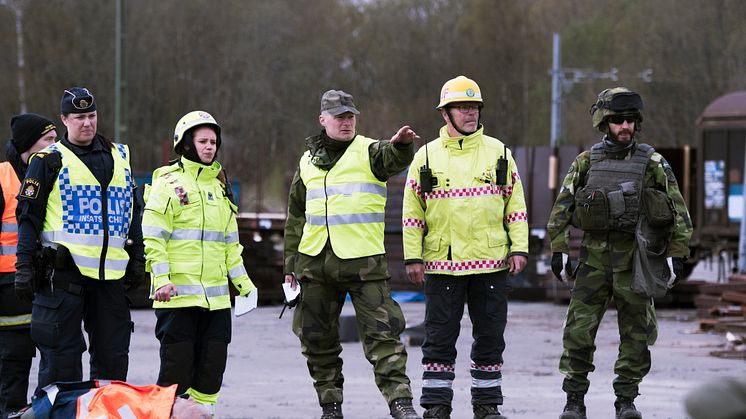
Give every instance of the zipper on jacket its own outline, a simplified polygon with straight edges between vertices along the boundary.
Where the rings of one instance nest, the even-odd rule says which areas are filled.
[[[105,273],[105,265],[108,248],[109,235],[108,228],[108,193],[107,195],[108,187],[105,190],[101,184],[102,190],[101,198],[102,204],[102,209],[103,233],[102,250],[99,263],[99,280],[106,280]]]
[[[327,171],[324,177],[324,186],[325,202],[324,200],[325,206],[325,223],[327,231],[328,239],[331,245],[331,238],[329,226],[328,215],[328,204],[327,183],[327,179],[329,172],[330,171]]]
[[[205,207],[205,198],[203,195],[202,190],[199,183],[199,177],[203,168],[199,167],[195,180],[197,188],[198,193],[200,196],[200,208],[202,213],[202,217],[200,229],[201,231],[200,242],[200,246],[202,261],[200,269],[200,283],[203,288],[203,293],[209,312],[210,308],[210,303],[205,286],[203,281],[205,256],[204,249],[204,243]]]

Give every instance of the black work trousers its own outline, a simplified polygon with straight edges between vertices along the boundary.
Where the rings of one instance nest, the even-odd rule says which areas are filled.
[[[30,337],[30,323],[21,324],[30,317],[31,304],[20,300],[15,293],[14,283],[0,283],[0,418],[4,418],[9,412],[16,411],[27,405],[27,397],[29,377],[33,357],[35,356],[35,346]],[[0,275],[14,275],[5,273]]]
[[[81,321],[88,336],[90,360],[90,378],[126,381],[127,375],[130,338],[134,327],[124,289],[120,280],[99,281],[68,270],[57,270],[54,274],[54,287],[48,282],[34,296],[32,312],[31,335],[41,354],[38,383],[36,394],[42,394],[41,389],[49,384],[61,381],[82,381],[82,353],[87,349],[81,328]]]
[[[161,364],[157,384],[163,386],[178,384],[177,394],[182,394],[191,388],[215,401],[220,390],[227,361],[227,349],[231,339],[231,312],[229,308],[212,311],[198,307],[183,307],[181,308],[157,308],[155,314],[157,319],[155,333],[160,343],[160,354]]]
[[[472,381],[471,392],[472,404],[502,404],[501,377],[502,355],[505,348],[504,333],[507,320],[507,270],[493,273],[477,274],[463,276],[441,275],[426,275],[425,286],[426,307],[425,324],[425,339],[422,347],[423,359],[423,390],[420,404],[424,407],[436,405],[451,405],[453,394],[452,386],[455,375],[455,363],[457,355],[456,342],[460,332],[460,325],[464,310],[464,303],[468,304],[469,316],[473,326],[470,370]]]

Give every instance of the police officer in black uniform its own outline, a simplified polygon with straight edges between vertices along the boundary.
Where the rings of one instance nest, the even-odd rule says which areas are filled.
[[[97,133],[96,101],[88,89],[75,87],[64,91],[61,100],[61,120],[68,130],[60,142],[47,148],[32,158],[18,198],[17,214],[19,233],[16,270],[15,289],[20,298],[33,299],[31,334],[41,353],[37,392],[51,382],[83,380],[81,355],[86,346],[80,326],[82,321],[89,337],[90,379],[126,380],[130,337],[133,330],[124,284],[141,280],[144,274],[144,251],[139,208],[135,208],[135,184],[131,174],[127,147],[113,142]]]

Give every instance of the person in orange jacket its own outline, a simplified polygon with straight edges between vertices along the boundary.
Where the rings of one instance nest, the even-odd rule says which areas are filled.
[[[53,143],[57,137],[56,126],[48,119],[32,112],[14,116],[11,120],[12,137],[6,146],[6,161],[0,164],[0,212],[2,216],[2,225],[0,229],[0,418],[4,418],[26,405],[30,369],[35,352],[35,347],[30,335],[31,312],[32,308],[31,302],[21,300],[16,294],[14,289],[16,254],[18,239],[16,216],[16,196],[20,188],[20,179],[24,178],[30,156],[34,153]]]

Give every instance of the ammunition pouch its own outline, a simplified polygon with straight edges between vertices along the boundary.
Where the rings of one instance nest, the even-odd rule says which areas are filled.
[[[665,192],[652,188],[645,188],[644,192],[643,207],[649,225],[653,227],[662,227],[674,225],[675,209],[673,203]]]
[[[587,185],[578,190],[575,196],[575,210],[573,216],[574,220],[573,223],[576,227],[581,229],[586,232],[601,232],[608,231],[609,227],[609,214],[607,198],[604,189]]]

